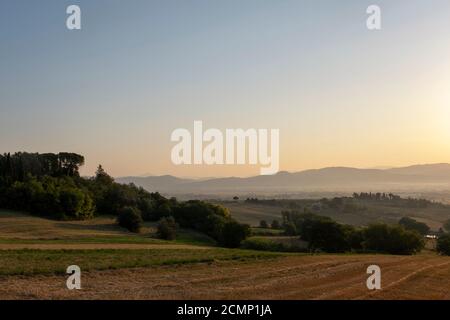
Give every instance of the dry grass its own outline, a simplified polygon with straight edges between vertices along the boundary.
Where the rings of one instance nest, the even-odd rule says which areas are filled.
[[[433,255],[424,254],[419,256],[403,257],[397,256],[375,255],[348,256],[344,255],[298,256],[290,256],[266,261],[232,262],[228,261],[209,264],[184,265],[86,272],[82,273],[82,290],[70,291],[65,288],[66,277],[62,275],[25,277],[21,276],[1,277],[0,298],[5,299],[193,299],[450,299],[450,259]],[[366,267],[372,264],[379,264],[382,270],[382,290],[374,292],[367,289],[365,283],[367,278]]]
[[[60,239],[83,238],[101,236],[122,236],[131,234],[116,226],[114,217],[99,217],[91,220],[81,221],[63,221],[51,220],[20,213],[2,210],[0,213],[0,239],[21,239],[25,240],[44,239]]]
[[[205,241],[197,235],[188,233],[184,244],[169,243],[153,239],[145,234],[133,235],[116,226],[113,217],[103,217],[88,221],[67,222],[50,220],[9,212],[0,212],[0,250],[0,264],[0,299],[450,299],[450,257],[441,257],[428,250],[417,256],[361,255],[314,255],[282,254],[192,246],[188,243]],[[65,286],[66,279],[65,268],[72,264],[78,264],[82,270],[82,291],[69,291]],[[382,291],[369,292],[364,284],[367,278],[366,267],[377,263],[382,269]],[[17,250],[22,248],[40,249],[36,250]],[[147,225],[146,233],[152,227]]]

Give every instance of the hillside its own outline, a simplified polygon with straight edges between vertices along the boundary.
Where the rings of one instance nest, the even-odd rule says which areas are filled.
[[[114,217],[102,217],[87,221],[62,221],[50,220],[10,211],[0,211],[0,299],[449,299],[450,258],[439,256],[427,249],[417,256],[373,255],[350,255],[278,253],[214,247],[191,231],[184,231],[181,241],[171,242],[158,240],[151,237],[153,225],[147,225],[141,234],[134,235],[116,226]],[[383,270],[382,291],[369,292],[364,284],[367,278],[366,267],[372,264],[378,264]],[[74,263],[80,266],[83,273],[82,290],[67,290],[64,285],[67,280],[66,267]]]
[[[342,191],[346,192],[372,190],[392,191],[407,190],[411,192],[423,190],[446,190],[450,184],[450,164],[431,164],[427,165],[418,165],[400,168],[386,169],[363,169],[343,167],[333,167],[303,171],[291,173],[283,172],[270,176],[257,176],[245,178],[234,177],[218,178],[202,180],[184,179],[171,176],[128,177],[115,179],[120,183],[128,183],[132,182],[150,191],[157,191],[167,194],[228,194],[250,192],[261,194],[266,193],[279,194],[292,192],[321,190],[322,191]]]
[[[320,206],[315,213],[329,217],[341,223],[357,226],[363,226],[375,222],[384,222],[390,224],[395,224],[403,217],[407,216],[427,224],[432,230],[436,231],[442,227],[443,222],[450,218],[450,206],[439,204],[430,204],[425,207],[410,207],[387,201],[372,201],[349,199],[346,205],[341,208],[336,209]],[[281,200],[261,200],[256,202],[240,201],[218,201],[216,202],[228,208],[234,218],[241,222],[255,226],[259,225],[260,220],[265,220],[270,223],[281,218],[281,211],[293,209],[302,211],[305,208],[310,208],[321,203],[317,200],[305,199],[295,199]]]

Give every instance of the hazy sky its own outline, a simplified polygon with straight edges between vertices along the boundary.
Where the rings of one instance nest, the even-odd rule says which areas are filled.
[[[192,129],[194,120],[201,120],[207,128],[280,128],[280,169],[291,171],[328,166],[376,167],[386,165],[397,166],[417,163],[450,162],[450,0],[438,0],[339,1],[263,0],[130,0],[48,1],[0,0],[0,152],[26,151],[43,152],[73,151],[85,155],[86,163],[83,174],[92,174],[100,162],[114,176],[145,174],[171,174],[183,176],[257,175],[260,166],[174,166],[170,159],[170,133],[177,128]],[[366,7],[376,3],[382,8],[382,31],[369,31],[366,27]],[[71,4],[79,4],[82,11],[82,31],[66,30],[66,7]]]

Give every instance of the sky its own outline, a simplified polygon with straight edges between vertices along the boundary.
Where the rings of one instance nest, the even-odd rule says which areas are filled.
[[[81,173],[91,176],[99,163],[113,176],[171,174],[186,177],[246,176],[259,174],[260,165],[174,165],[171,160],[171,133],[178,128],[193,130],[193,121],[201,120],[205,128],[280,129],[280,170],[293,171],[331,166],[373,167],[450,162],[450,2],[446,0],[309,0],[128,0],[87,0],[83,1],[45,0],[0,0],[0,152],[77,152],[87,159]],[[370,31],[366,28],[367,6],[375,4],[381,8],[382,30]],[[81,30],[68,30],[66,8],[73,3],[81,7]]]

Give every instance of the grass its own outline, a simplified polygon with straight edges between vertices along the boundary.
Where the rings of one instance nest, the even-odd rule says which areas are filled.
[[[282,255],[281,254],[235,249],[212,248],[204,250],[160,249],[138,250],[27,250],[7,250],[0,252],[0,275],[27,275],[50,274],[62,274],[66,272],[66,268],[70,265],[77,265],[84,271],[147,267],[167,265],[179,265],[199,263],[208,263],[218,261],[252,261],[264,259],[272,259]]]
[[[137,234],[131,233],[120,227],[116,224],[115,216],[104,216],[85,221],[64,221],[52,220],[11,211],[4,210],[0,210],[0,244],[33,244],[37,243],[42,244],[80,244],[84,243],[115,244],[187,244],[194,245],[215,246],[215,241],[206,235],[191,230],[183,229],[178,230],[177,240],[173,241],[169,241],[161,240],[156,238],[156,223],[149,222],[145,222],[141,233]]]
[[[275,236],[254,236],[247,239],[242,243],[242,247],[248,249],[265,251],[278,252],[308,252],[307,243],[299,239],[299,237]]]
[[[436,231],[442,226],[442,222],[450,218],[450,206],[432,205],[425,208],[419,208],[401,207],[381,201],[379,202],[373,201],[355,200],[355,203],[360,209],[354,211],[344,210],[343,211],[327,208],[315,213],[322,215],[328,216],[341,223],[359,226],[375,222],[383,222],[391,224],[397,223],[402,217],[407,216],[411,217],[430,226],[432,230]],[[223,205],[229,209],[233,217],[242,223],[248,224],[252,226],[258,226],[261,220],[265,220],[269,223],[275,219],[281,222],[281,211],[290,209],[292,205],[298,208],[308,207],[317,202],[319,200],[303,199],[297,199],[295,200],[279,200],[275,203],[262,201],[258,203],[251,203],[243,201],[218,201],[215,203]]]

